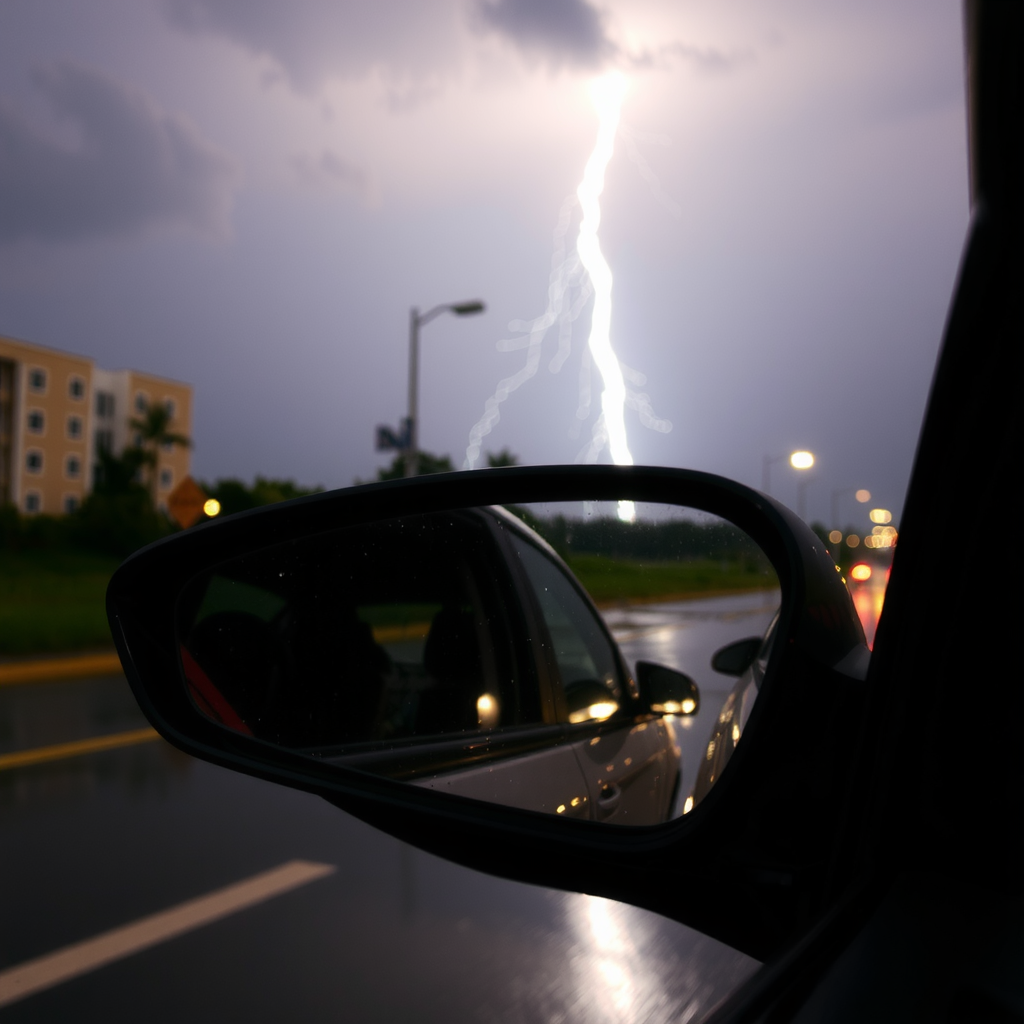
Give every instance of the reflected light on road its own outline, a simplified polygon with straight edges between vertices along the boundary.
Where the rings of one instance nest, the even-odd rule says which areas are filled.
[[[874,639],[878,621],[883,607],[888,573],[874,572],[870,566],[861,563],[851,568],[850,575],[855,584],[850,588],[855,608],[863,626],[868,647],[873,649]],[[867,570],[868,575],[860,577],[854,574],[859,570]]]
[[[541,1013],[516,1014],[515,1019],[595,1022],[599,1024],[631,1024],[635,1022],[684,1024],[705,1018],[715,1005],[756,969],[757,964],[714,940],[683,930],[666,931],[666,923],[648,912],[599,897],[566,894],[562,900],[567,930],[572,937],[571,948],[566,951],[570,969],[559,971],[559,993]],[[666,879],[666,884],[678,884],[678,880]]]
[[[578,967],[579,1002],[585,1009],[578,1019],[615,1022],[638,1020],[644,1017],[641,1004],[658,1003],[659,979],[651,976],[634,942],[620,920],[628,910],[610,900],[588,896],[571,908],[574,928],[580,944]]]

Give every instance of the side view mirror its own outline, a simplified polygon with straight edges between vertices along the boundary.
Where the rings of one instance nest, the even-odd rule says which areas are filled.
[[[700,693],[697,685],[691,677],[679,671],[652,662],[638,661],[636,665],[637,682],[641,693],[641,697],[652,712],[663,714],[694,715],[700,708]]]
[[[472,472],[372,485],[314,496],[208,523],[140,551],[122,564],[108,587],[108,616],[128,679],[146,715],[163,736],[191,754],[239,770],[318,793],[387,829],[393,815],[463,815],[475,821],[487,804],[506,814],[579,819],[579,824],[658,827],[683,814],[714,718],[730,696],[713,674],[728,651],[747,651],[770,623],[784,639],[769,654],[759,704],[787,656],[829,671],[864,644],[858,618],[826,552],[794,516],[762,496],[718,478],[684,471],[612,467],[553,467]],[[807,615],[808,600],[833,612]]]
[[[725,675],[737,677],[742,675],[753,663],[763,643],[763,636],[747,638],[728,644],[716,651],[712,658],[711,664],[714,671]]]

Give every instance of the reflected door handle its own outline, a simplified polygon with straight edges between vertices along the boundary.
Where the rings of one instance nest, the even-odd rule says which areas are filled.
[[[597,808],[600,816],[605,817],[611,814],[616,808],[620,800],[622,791],[618,785],[613,784],[609,784],[602,787],[597,800]]]

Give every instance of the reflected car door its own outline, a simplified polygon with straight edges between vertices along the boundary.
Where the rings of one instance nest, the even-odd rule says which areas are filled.
[[[435,743],[416,742],[415,765],[403,776],[416,785],[479,800],[570,817],[588,818],[593,815],[585,780],[564,723],[557,712],[550,679],[537,659],[533,618],[523,604],[525,595],[507,564],[506,552],[497,541],[488,512],[463,510],[451,519],[466,534],[457,538],[462,550],[432,568],[437,576],[457,568],[467,600],[467,622],[462,634],[451,637],[450,648],[464,652],[469,646],[480,652],[469,697],[476,708],[475,723],[449,722]],[[440,674],[431,651],[440,632],[448,629],[439,613],[420,642],[410,634],[388,651],[407,673],[436,677]],[[472,534],[474,544],[465,543]]]
[[[572,746],[586,782],[592,819],[621,824],[653,824],[667,820],[681,784],[679,754],[667,725],[660,717],[640,712],[637,687],[596,608],[554,551],[512,523],[504,523],[503,536],[512,553],[510,563],[518,567],[534,604],[536,647],[544,672],[555,681],[555,707],[561,719],[567,723]]]

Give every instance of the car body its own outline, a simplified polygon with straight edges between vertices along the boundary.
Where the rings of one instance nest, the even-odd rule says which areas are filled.
[[[723,674],[739,677],[736,683],[726,698],[713,723],[703,757],[697,768],[692,790],[688,798],[687,811],[691,810],[705,798],[723,771],[741,739],[753,709],[762,684],[776,633],[778,618],[776,614],[763,636],[742,639],[719,650],[712,659],[712,667]]]

